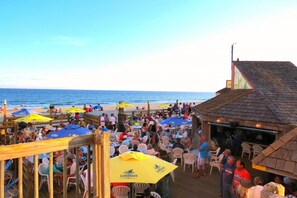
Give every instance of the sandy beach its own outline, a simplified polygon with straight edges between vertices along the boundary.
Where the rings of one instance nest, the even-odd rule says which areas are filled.
[[[142,103],[144,104],[133,104],[132,103],[133,107],[125,108],[125,110],[131,111],[136,110],[137,106],[139,109],[140,110],[147,110],[148,108],[148,104],[146,103]],[[19,107],[9,108],[7,110],[7,117],[11,117],[12,115],[11,113],[21,109],[22,108],[20,105]],[[116,107],[113,105],[101,105],[103,106],[103,112],[105,111],[112,111],[116,110]],[[29,108],[42,113],[40,114],[47,113],[50,111],[47,109],[45,109],[41,107],[32,107],[34,108]],[[160,103],[150,103],[150,108],[151,110],[158,109],[163,109],[160,107]],[[61,106],[55,106],[55,108],[59,110],[60,109],[63,111],[61,112],[66,112],[67,109],[71,107],[72,106],[65,106],[59,107]],[[3,115],[4,117],[3,111],[0,111],[0,120],[3,120]],[[187,102],[190,103],[195,103],[195,105],[196,105],[202,102]],[[77,106],[75,107],[83,108],[83,106]],[[165,104],[170,104],[174,105],[171,103],[167,103]],[[97,112],[102,112],[102,111],[94,111]]]

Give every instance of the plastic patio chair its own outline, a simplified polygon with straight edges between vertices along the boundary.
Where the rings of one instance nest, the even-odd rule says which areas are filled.
[[[176,148],[172,149],[173,158],[175,158],[173,159],[177,158],[181,159],[181,164],[183,164],[183,156],[184,150],[180,148]]]
[[[128,198],[128,193],[130,192],[130,188],[126,186],[114,186],[112,189],[112,193],[115,197],[116,198]]]
[[[263,148],[259,145],[256,144],[252,146],[253,152],[253,158],[254,158],[258,155],[263,151]]]
[[[250,159],[251,153],[251,147],[248,143],[244,143],[244,142],[241,144],[242,150],[241,158],[243,158],[244,153],[247,153],[248,155],[248,159]]]
[[[175,182],[175,177],[174,170],[170,172],[170,176],[171,176],[173,182]],[[174,162],[170,162],[175,165],[177,161],[177,158],[172,161]]]
[[[221,155],[220,153],[220,156],[215,160],[210,161],[210,165],[211,169],[210,167],[210,173],[209,174],[211,175],[213,168],[214,167],[218,168],[219,172],[221,171],[220,164],[220,163],[224,156],[223,152]]]
[[[185,170],[187,163],[188,165],[192,165],[192,173],[194,173],[196,158],[195,160],[195,155],[190,153],[185,153],[183,154],[184,162],[183,160],[184,166],[183,168],[184,170],[185,173]]]
[[[152,197],[157,198],[161,198],[161,197],[157,192],[151,191],[150,193]]]
[[[115,152],[115,148],[112,146],[110,146],[110,157],[114,157],[113,156]]]
[[[128,146],[124,145],[121,145],[119,148],[119,153],[121,154],[125,152],[129,151],[129,150]]]
[[[145,189],[149,188],[150,186],[149,184],[145,183],[134,183],[133,185],[135,193],[135,197],[143,196],[142,195]]]
[[[49,189],[49,183],[48,170],[49,166],[48,168],[49,165],[45,163],[41,163],[38,168],[39,175],[41,176],[40,181],[39,189],[41,189],[43,183],[47,183],[48,185],[48,191]]]

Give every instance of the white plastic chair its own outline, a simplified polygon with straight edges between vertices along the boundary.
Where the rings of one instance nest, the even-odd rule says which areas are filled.
[[[110,146],[110,157],[114,157],[113,156],[115,152],[115,148],[112,146]]]
[[[133,184],[133,185],[135,193],[135,197],[139,196],[143,196],[142,195],[145,189],[149,188],[150,186],[149,184],[145,183],[137,183]]]
[[[128,198],[128,193],[130,192],[130,188],[126,186],[114,186],[112,189],[112,194],[117,198]]]
[[[138,149],[145,150],[147,150],[147,145],[145,143],[141,143],[138,145]]]
[[[145,135],[142,140],[142,143],[146,143],[148,141],[148,137],[149,136]]]
[[[39,189],[41,189],[43,183],[47,183],[48,185],[48,191],[50,187],[49,186],[48,168],[49,165],[45,163],[41,163],[38,168],[39,175],[41,176],[40,180]]]
[[[174,183],[175,181],[175,177],[174,170],[170,172],[170,175]],[[175,165],[177,161],[177,158],[172,161],[174,162],[170,162]]]
[[[166,136],[162,136],[161,139],[161,141],[159,142],[161,142],[167,146],[169,144],[170,140],[170,138]]]
[[[157,198],[161,198],[161,197],[157,192],[151,191],[150,193],[152,197]]]
[[[187,164],[190,165],[192,165],[192,173],[194,173],[195,163],[196,162],[195,155],[190,153],[184,153],[183,156],[184,162],[183,160],[184,166],[184,171],[185,173],[185,168]]]
[[[70,168],[70,175],[73,175],[68,177],[67,178],[66,187],[68,187],[71,183],[71,185],[75,185],[77,187],[79,186],[76,184],[80,183],[76,181],[76,162],[73,162]],[[85,166],[86,165],[82,166],[79,169],[79,175],[81,175]],[[79,187],[79,191],[80,193],[80,189]]]
[[[43,158],[42,161],[42,163],[44,163],[49,165],[49,159],[45,158]]]
[[[248,154],[248,159],[250,159],[251,153],[251,147],[248,143],[244,143],[244,141],[241,145],[242,149],[242,153],[241,158],[243,158],[243,156],[245,153]]]
[[[119,148],[119,153],[121,154],[125,152],[129,151],[129,150],[128,146],[124,145],[121,145]]]
[[[215,151],[211,151],[209,152],[213,155],[211,155],[211,160],[216,160],[218,158],[219,154],[219,153],[221,149],[219,146]]]
[[[81,179],[83,183],[84,189],[83,198],[85,198],[87,194],[88,190],[88,185],[86,177],[82,174],[80,174]]]
[[[254,158],[258,155],[263,151],[263,148],[259,145],[256,144],[252,146],[253,152],[253,158]]]
[[[181,164],[183,164],[183,156],[184,150],[180,148],[175,148],[173,149],[172,150],[172,154],[174,159],[177,158],[181,159]]]
[[[221,171],[220,164],[220,163],[224,156],[223,152],[222,154],[220,154],[218,158],[215,160],[210,161],[210,168],[211,166],[210,171],[210,175],[211,175],[213,168],[214,167],[218,168],[219,172]]]

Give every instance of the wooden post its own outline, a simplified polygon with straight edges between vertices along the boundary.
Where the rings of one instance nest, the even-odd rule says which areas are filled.
[[[90,156],[90,145],[88,145],[87,148],[88,149],[87,152],[87,167],[88,181],[87,180],[88,186],[88,196],[86,197],[92,197],[90,196],[91,194],[91,176],[90,172],[91,174],[90,170],[91,172],[90,168],[91,170],[90,163],[90,159],[91,161]]]
[[[23,165],[22,167],[23,163],[22,157],[21,157],[19,158],[18,159],[18,179],[19,177],[18,184],[18,197],[21,198],[23,197]]]
[[[5,160],[1,160],[0,163],[0,198],[4,198],[4,173],[5,175],[4,170],[5,164]]]
[[[53,186],[53,152],[50,152],[50,155],[49,162],[50,160],[49,165],[49,182],[48,186],[49,190],[49,197],[52,198],[53,198],[54,191]]]
[[[76,154],[75,158],[76,164],[76,174],[75,172],[76,180],[76,198],[80,197],[79,196],[79,177],[80,179],[79,172],[79,155],[78,150],[79,152],[79,147],[76,147],[75,150]]]
[[[7,106],[6,100],[4,100],[3,105],[3,114],[4,118],[3,116],[3,122],[6,123],[6,116],[7,112],[7,108],[6,104]]]
[[[101,185],[100,181],[101,182],[100,178],[101,174],[99,172],[99,164],[101,163],[100,161],[100,157],[99,148],[100,138],[98,139],[99,134],[99,130],[95,130],[94,141],[93,157],[93,167],[94,185],[94,197],[99,197],[99,193],[101,195],[100,187]]]
[[[38,167],[38,155],[35,155],[34,158],[34,196],[35,198],[39,198],[39,182]]]
[[[103,133],[103,139],[101,142],[102,150],[102,154],[101,152],[102,159],[101,163],[103,164],[101,172],[102,176],[101,176],[102,178],[101,183],[102,181],[102,185],[99,185],[105,187],[101,190],[103,190],[103,197],[105,198],[109,198],[110,196],[110,157],[110,136],[111,131],[107,132],[109,133]]]
[[[63,187],[63,198],[67,198],[67,190],[68,186],[66,186],[67,180],[67,160],[68,162],[67,157],[67,150],[64,150],[63,153],[64,160],[63,167],[63,185],[62,183]]]

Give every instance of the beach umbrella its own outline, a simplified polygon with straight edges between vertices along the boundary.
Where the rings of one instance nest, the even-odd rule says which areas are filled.
[[[62,129],[51,133],[45,136],[48,138],[54,139],[59,138],[75,136],[85,135],[87,134],[91,134],[92,132],[92,131],[86,128],[82,127],[79,126],[74,124],[71,124]]]
[[[116,157],[110,159],[110,182],[117,182],[140,183],[150,183],[154,184],[158,182],[162,178],[168,174],[172,171],[178,167],[171,163],[165,161],[155,156],[148,155],[138,152],[129,151],[122,154]]]
[[[70,114],[75,113],[83,113],[86,111],[78,107],[70,107],[70,108],[65,111]]]
[[[103,107],[99,105],[97,105],[93,107],[93,110],[99,110],[103,109]]]
[[[12,113],[13,116],[25,116],[31,114],[40,114],[40,112],[27,108],[23,108],[18,111]]]
[[[129,108],[134,107],[134,105],[124,102],[119,103],[116,107],[119,108]]]
[[[169,108],[169,104],[160,104],[159,107],[163,109],[168,109]]]
[[[191,121],[176,117],[170,117],[172,118],[168,118],[160,121],[159,123],[162,124],[168,124],[166,125],[170,124],[179,125],[192,124],[192,123]]]
[[[48,117],[42,116],[38,114],[30,114],[26,116],[21,118],[16,119],[15,122],[27,122],[25,123],[32,122],[48,122],[54,119]]]

